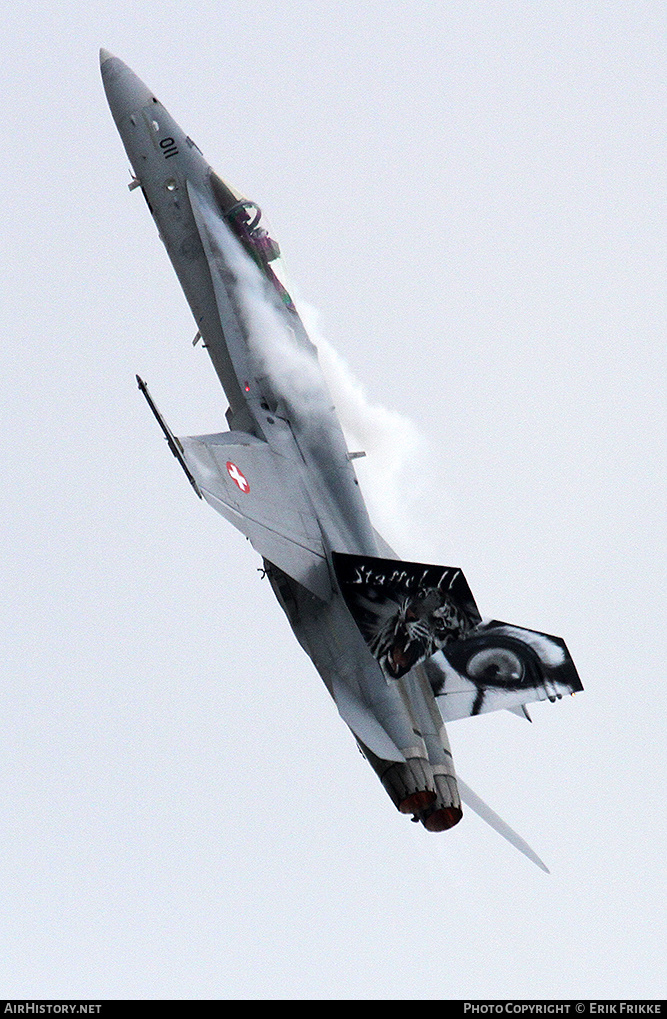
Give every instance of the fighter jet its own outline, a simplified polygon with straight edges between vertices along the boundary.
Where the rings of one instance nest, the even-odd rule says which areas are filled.
[[[214,172],[193,140],[186,135],[147,86],[119,59],[102,49],[101,70],[108,103],[132,167],[131,190],[141,190],[192,311],[198,340],[204,344],[229,402],[224,432],[176,438],[159,412],[143,380],[137,382],[194,491],[247,537],[262,559],[267,578],[297,638],[321,676],[339,712],[397,809],[436,833],[460,822],[462,800],[543,870],[547,869],[534,851],[457,777],[444,723],[501,708],[527,715],[526,703],[556,699],[582,689],[574,664],[562,639],[482,617],[460,568],[401,561],[372,525],[353,467],[357,452],[349,451],[312,344],[287,288],[279,248],[257,206]]]

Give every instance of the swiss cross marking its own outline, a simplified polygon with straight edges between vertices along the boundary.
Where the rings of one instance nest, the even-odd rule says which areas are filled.
[[[227,471],[231,479],[244,494],[248,494],[250,490],[250,486],[247,480],[241,471],[233,462],[229,461],[226,464]]]

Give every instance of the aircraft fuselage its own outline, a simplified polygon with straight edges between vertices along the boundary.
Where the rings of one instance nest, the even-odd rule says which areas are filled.
[[[135,175],[130,188],[141,188],[194,316],[198,336],[206,348],[226,394],[228,431],[178,439],[171,433],[141,379],[140,386],[195,491],[246,536],[261,555],[271,586],[297,637],[321,675],[339,711],[397,808],[437,832],[461,820],[460,788],[472,809],[541,867],[545,866],[516,834],[456,777],[443,721],[501,708],[522,712],[529,701],[558,698],[582,687],[562,639],[495,621],[483,621],[460,569],[400,561],[373,528],[338,418],[311,342],[283,280],[278,246],[266,228],[259,208],[214,173],[195,143],[181,129],[159,101],[123,62],[102,50],[101,69],[108,101]]]

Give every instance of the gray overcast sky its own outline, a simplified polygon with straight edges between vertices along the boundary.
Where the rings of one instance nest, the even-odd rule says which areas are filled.
[[[0,74],[5,145],[2,340],[3,503],[0,872],[0,994],[12,997],[318,998],[649,997],[665,996],[665,470],[664,3],[574,2],[199,2],[47,3],[5,6]],[[141,197],[127,191],[127,161],[104,98],[96,56],[101,45],[120,56],[150,85],[219,172],[266,209],[300,294],[319,309],[321,328],[366,386],[368,398],[408,417],[429,444],[400,470],[404,507],[394,535],[403,555],[463,567],[483,614],[565,636],[585,686],[583,695],[535,709],[532,727],[505,712],[452,724],[448,730],[461,776],[534,846],[553,871],[548,878],[469,813],[455,830],[435,837],[396,813],[291,634],[246,541],[192,494],[135,387],[134,372],[142,374],[175,431],[184,434],[221,430],[226,403],[204,350],[191,347],[194,323]]]

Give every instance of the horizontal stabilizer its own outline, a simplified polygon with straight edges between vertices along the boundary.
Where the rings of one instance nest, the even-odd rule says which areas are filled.
[[[461,799],[467,806],[504,838],[546,873],[551,873],[544,863],[523,839],[515,832],[489,807],[457,776],[457,781]]]

